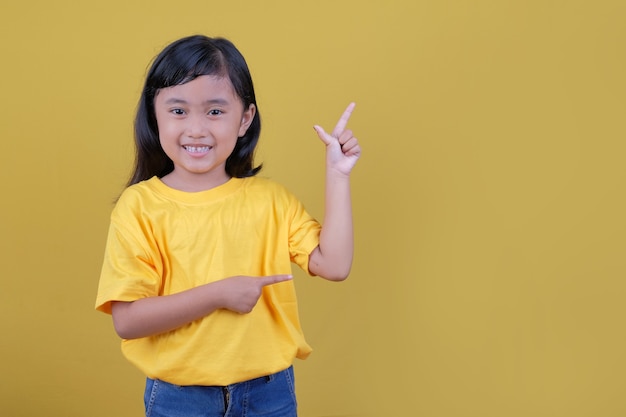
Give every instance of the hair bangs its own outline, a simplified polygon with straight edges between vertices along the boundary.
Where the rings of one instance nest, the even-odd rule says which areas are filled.
[[[208,48],[204,45],[191,45],[187,48],[183,48],[173,49],[170,55],[164,56],[160,63],[155,63],[153,83],[152,88],[159,89],[184,84],[200,76],[209,75],[224,77],[228,77],[228,69],[223,55],[218,49]]]

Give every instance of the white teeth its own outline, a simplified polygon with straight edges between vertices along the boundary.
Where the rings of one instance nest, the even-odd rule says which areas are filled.
[[[184,147],[188,152],[195,153],[199,153],[206,152],[210,150],[210,147],[208,146],[200,146],[202,147],[194,146],[184,146]]]

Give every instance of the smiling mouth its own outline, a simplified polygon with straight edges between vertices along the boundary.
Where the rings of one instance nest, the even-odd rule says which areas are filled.
[[[204,153],[209,151],[212,147],[210,146],[194,146],[184,145],[183,148],[189,152],[192,153]]]

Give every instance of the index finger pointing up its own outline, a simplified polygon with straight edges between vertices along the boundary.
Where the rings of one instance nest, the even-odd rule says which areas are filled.
[[[345,129],[353,111],[355,107],[355,103],[353,102],[348,105],[348,106],[344,112],[333,130],[332,135],[337,139]]]

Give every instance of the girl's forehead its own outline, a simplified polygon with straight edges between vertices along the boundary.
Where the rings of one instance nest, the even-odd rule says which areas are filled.
[[[232,83],[227,76],[203,75],[185,83],[163,88],[157,91],[157,96],[163,96],[208,97],[219,96],[225,99],[239,99],[236,93]]]

